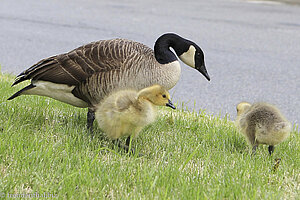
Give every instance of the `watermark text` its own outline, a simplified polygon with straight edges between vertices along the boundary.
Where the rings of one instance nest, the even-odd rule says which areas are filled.
[[[6,193],[0,192],[0,198],[9,198],[7,199],[12,198],[57,198],[57,195],[52,193],[45,193],[47,192],[41,193],[36,192],[34,193],[18,193],[20,194],[12,193]]]

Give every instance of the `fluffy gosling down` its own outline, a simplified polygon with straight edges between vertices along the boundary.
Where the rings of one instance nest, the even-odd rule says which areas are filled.
[[[269,145],[268,149],[270,156],[274,150],[274,146],[284,141],[289,135],[291,131],[291,125],[285,118],[281,113],[278,108],[273,105],[266,103],[256,103],[252,105],[246,102],[242,102],[237,105],[237,115],[236,124],[237,126],[246,138],[249,144],[251,145],[253,155],[256,151],[256,149],[259,144],[264,144]]]
[[[130,137],[136,138],[141,130],[147,125],[155,121],[156,115],[156,106],[167,106],[175,109],[175,107],[170,100],[170,95],[167,90],[163,87],[159,85],[154,85],[143,89],[139,91],[131,90],[123,90],[113,93],[104,99],[101,103],[96,106],[96,110],[95,117],[97,121],[99,126],[106,134],[106,135],[121,147],[125,149],[127,153],[129,149]],[[118,139],[123,136],[128,136],[126,141],[126,145],[121,145],[118,141]]]

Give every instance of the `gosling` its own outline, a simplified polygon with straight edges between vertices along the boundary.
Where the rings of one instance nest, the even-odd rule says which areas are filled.
[[[269,145],[268,149],[270,156],[274,150],[274,146],[284,141],[289,135],[291,131],[291,125],[285,118],[281,113],[278,108],[273,105],[266,103],[256,103],[252,105],[246,102],[242,102],[237,105],[237,115],[236,124],[237,126],[246,138],[247,141],[252,148],[252,152],[254,155],[259,144],[264,144]]]
[[[156,106],[167,106],[175,109],[175,107],[170,100],[170,95],[167,90],[163,87],[159,85],[153,85],[139,91],[133,90],[123,90],[113,93],[107,97],[99,104],[96,107],[95,117],[101,130],[105,132],[108,137],[113,140],[114,144],[116,144],[127,152],[129,151],[129,148],[131,137],[136,138],[141,130],[147,125],[155,121],[156,115]],[[118,140],[121,136],[127,136],[126,145],[121,145]],[[134,151],[132,148],[132,154]]]

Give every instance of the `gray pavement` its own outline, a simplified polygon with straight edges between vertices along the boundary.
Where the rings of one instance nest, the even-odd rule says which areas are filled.
[[[234,120],[236,104],[241,101],[265,101],[273,103],[279,107],[289,120],[299,124],[300,100],[300,6],[265,2],[261,3],[238,0],[219,0],[201,1],[187,0],[183,1],[173,0],[158,1],[118,0],[109,1],[91,0],[56,0],[46,1],[24,0],[5,0],[0,2],[0,63],[3,71],[16,74],[29,67],[41,59],[49,56],[66,52],[91,41],[120,37],[135,40],[152,47],[157,37],[166,32],[174,32],[195,42],[204,49],[207,69],[211,77],[211,82],[206,81],[203,76],[182,63],[183,70],[181,80],[171,91],[174,101],[184,102],[191,109],[205,109],[209,113],[224,116],[227,112]]]

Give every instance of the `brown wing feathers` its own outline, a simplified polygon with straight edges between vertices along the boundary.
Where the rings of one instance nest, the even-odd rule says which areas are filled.
[[[39,62],[28,69],[22,72],[18,75],[16,79],[12,85],[13,86],[25,80],[31,79],[37,75],[43,72],[40,70],[42,69],[48,66],[48,65],[52,65],[53,61],[54,61],[54,57],[49,57],[51,58],[44,59]]]
[[[30,80],[28,79],[37,80],[49,81],[51,82],[63,84],[75,85],[79,83],[78,76],[76,77],[77,72],[76,67],[71,67],[74,65],[69,61],[65,62],[64,61],[64,57],[67,55],[59,55],[61,56],[56,56],[46,59],[45,59],[34,65],[32,67],[18,75],[13,85],[15,85],[25,80]],[[60,60],[65,63],[61,64]],[[72,71],[68,70],[68,69],[72,68]]]
[[[95,58],[94,54],[96,53],[95,51],[91,52],[91,49],[97,49],[98,43],[92,43],[87,45],[80,47],[68,53],[55,56],[42,60],[28,69],[19,74],[16,79],[13,85],[15,85],[25,80],[29,80],[30,79],[35,80],[39,80],[50,81],[56,83],[72,85],[77,85],[91,75],[97,71],[99,71],[99,66],[95,61],[100,57]]]
[[[18,75],[13,85],[15,85],[25,80],[42,80],[60,84],[73,85],[77,87],[71,92],[77,97],[87,102],[93,101],[97,102],[108,92],[113,89],[112,83],[119,79],[122,73],[135,73],[130,69],[133,65],[135,67],[134,71],[140,69],[136,63],[142,62],[143,59],[137,55],[153,55],[153,51],[149,48],[142,44],[127,40],[121,39],[114,39],[112,40],[104,40],[87,44],[77,48],[67,53],[51,57],[44,59]]]

